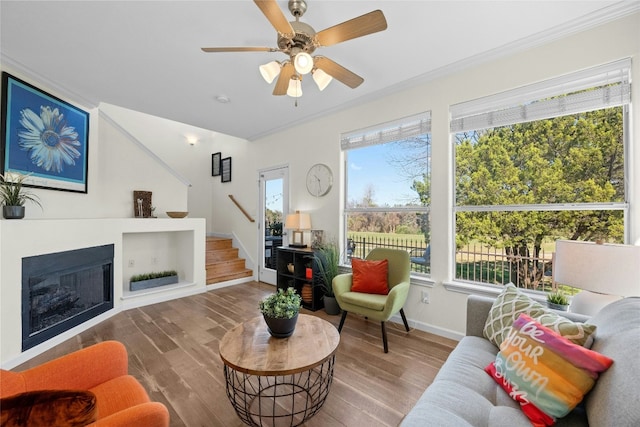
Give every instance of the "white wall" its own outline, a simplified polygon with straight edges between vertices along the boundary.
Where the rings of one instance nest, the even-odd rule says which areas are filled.
[[[365,127],[428,110],[432,112],[433,167],[432,186],[432,277],[437,285],[430,290],[431,302],[428,306],[419,302],[420,287],[413,286],[406,309],[408,317],[425,329],[455,336],[464,332],[466,294],[447,291],[442,284],[452,280],[450,260],[447,255],[453,252],[451,170],[452,153],[448,129],[449,105],[484,96],[626,57],[632,57],[634,61],[633,76],[634,80],[632,100],[640,100],[640,68],[637,64],[640,57],[640,13],[518,54],[468,68],[407,90],[303,124],[297,127],[251,142],[251,147],[237,152],[234,165],[239,163],[248,168],[246,194],[238,188],[248,209],[255,212],[257,208],[257,191],[254,182],[255,170],[281,164],[285,161],[290,165],[290,200],[291,208],[310,212],[314,228],[323,229],[335,236],[339,235],[342,199],[341,183],[337,183],[327,196],[317,199],[307,194],[305,187],[305,173],[312,164],[319,162],[328,164],[340,181],[344,180],[341,154],[338,141],[340,133]],[[246,247],[254,247],[256,239],[251,226],[239,216],[225,215],[226,206],[215,193],[213,230],[234,230],[243,236],[250,235]],[[640,213],[635,206],[631,213],[631,241],[640,244]],[[640,140],[640,109],[636,108],[632,114],[632,138],[636,146]],[[640,201],[640,185],[637,173],[632,171],[630,193],[632,201]],[[640,165],[640,149],[635,148],[628,159]]]

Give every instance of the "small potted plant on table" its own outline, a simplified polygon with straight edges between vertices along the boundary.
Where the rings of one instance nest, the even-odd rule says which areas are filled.
[[[547,304],[549,308],[562,311],[568,311],[569,301],[566,295],[561,291],[555,291],[547,294]]]
[[[3,217],[6,219],[23,219],[25,212],[25,202],[30,201],[42,207],[37,196],[24,190],[23,183],[28,176],[19,174],[5,173],[4,175],[0,174],[0,200],[3,206]]]
[[[284,290],[279,288],[276,293],[268,296],[259,303],[259,307],[262,314],[268,327],[269,333],[276,338],[286,338],[293,334],[301,305],[301,298],[292,286]]]

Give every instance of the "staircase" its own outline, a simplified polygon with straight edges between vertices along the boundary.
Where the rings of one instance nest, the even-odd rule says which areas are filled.
[[[245,260],[238,257],[238,249],[232,246],[232,239],[215,237],[207,237],[206,244],[206,283],[211,284],[249,277],[253,275],[252,270],[245,268]]]

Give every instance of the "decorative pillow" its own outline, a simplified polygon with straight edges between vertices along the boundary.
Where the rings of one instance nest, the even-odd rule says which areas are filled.
[[[495,361],[484,369],[505,389],[513,399],[519,402],[525,414],[532,422],[534,426],[549,426],[554,424],[556,419],[565,416],[578,405],[595,384],[599,374],[607,370],[612,365],[613,360],[603,355],[573,343],[525,314],[521,314],[515,322],[501,346]]]
[[[389,291],[388,284],[388,260],[371,261],[354,258],[352,258],[352,284],[351,291],[356,292],[387,295]]]
[[[5,427],[40,426],[73,427],[84,426],[96,421],[96,397],[92,392],[81,390],[43,390],[27,392],[0,399],[0,425]]]
[[[487,318],[483,331],[484,337],[499,347],[510,329],[513,323],[521,313],[527,314],[571,341],[586,348],[590,348],[593,342],[593,335],[596,330],[596,326],[572,321],[551,311],[522,292],[510,282],[495,300]]]

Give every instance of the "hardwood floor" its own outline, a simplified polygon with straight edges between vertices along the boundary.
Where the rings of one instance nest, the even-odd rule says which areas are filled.
[[[226,331],[239,323],[259,315],[258,302],[276,288],[263,283],[251,282],[122,312],[16,368],[21,370],[104,340],[117,340],[123,342],[129,351],[130,372],[144,385],[153,400],[164,403],[170,411],[172,426],[240,427],[244,424],[239,420],[226,396],[222,362],[218,354],[218,345]],[[380,324],[350,314],[345,322],[337,355],[332,387],[324,407],[305,425],[310,427],[355,426],[397,426],[432,380],[455,345],[455,341],[417,330],[406,333],[402,325],[391,323],[387,325],[389,353],[383,353]],[[322,311],[312,312],[303,309],[304,313],[317,315],[337,326],[341,316],[329,316]]]

